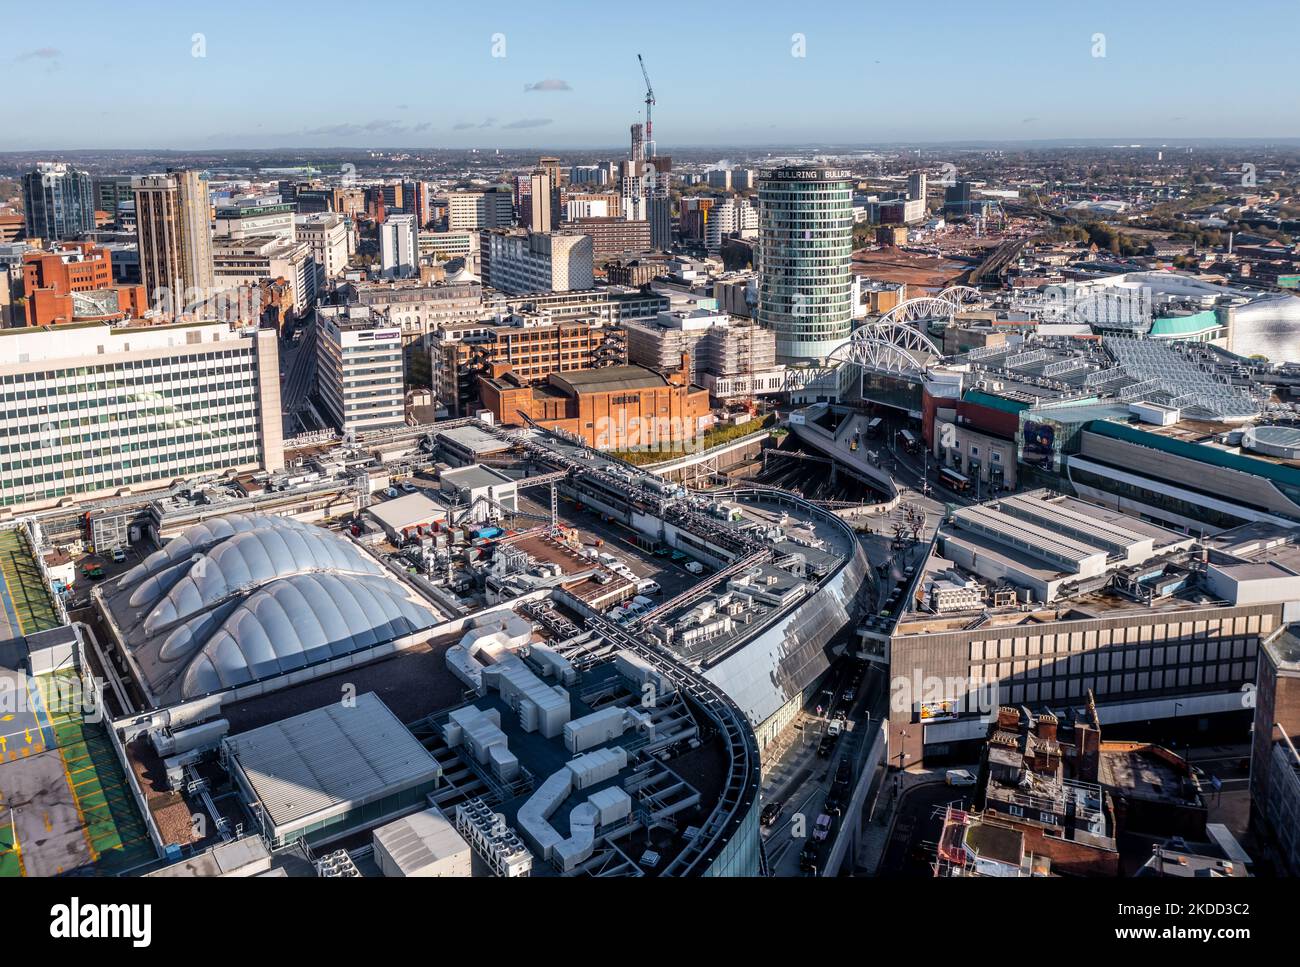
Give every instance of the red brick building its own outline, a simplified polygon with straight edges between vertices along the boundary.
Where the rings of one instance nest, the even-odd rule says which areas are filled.
[[[480,395],[484,405],[504,424],[520,424],[528,421],[577,435],[597,449],[622,450],[671,446],[695,440],[712,422],[708,390],[689,384],[685,369],[665,376],[640,366],[615,366],[550,374],[545,384],[529,386],[513,374],[507,365],[495,365],[490,376],[480,377]]]
[[[105,321],[141,317],[148,308],[144,287],[140,285],[116,285],[113,280],[110,252],[87,242],[68,242],[51,251],[30,252],[24,258],[24,289],[28,325],[36,326],[94,320]]]

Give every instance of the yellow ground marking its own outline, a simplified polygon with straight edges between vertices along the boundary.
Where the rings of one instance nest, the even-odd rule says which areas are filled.
[[[92,862],[98,862],[99,854],[95,849],[91,838],[88,824],[74,785],[66,760],[60,750],[59,760],[80,822],[81,828],[87,847]],[[38,688],[37,693],[37,700],[40,705],[40,709],[53,728],[53,719]]]

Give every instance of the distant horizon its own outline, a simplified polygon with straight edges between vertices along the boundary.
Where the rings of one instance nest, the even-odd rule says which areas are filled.
[[[657,142],[661,154],[671,154],[671,148],[678,147],[694,151],[734,149],[784,151],[878,151],[937,148],[976,150],[1007,147],[1034,148],[1086,147],[1122,150],[1249,146],[1300,147],[1300,136],[1181,137],[1175,138],[1117,136],[1085,138],[910,140],[859,142],[804,141],[800,142]],[[505,146],[488,144],[456,146],[441,144],[409,145],[337,145],[273,144],[253,146],[220,145],[205,147],[123,146],[103,147],[41,147],[0,149],[0,157],[48,154],[134,154],[147,153],[188,155],[229,153],[236,154],[279,152],[341,153],[452,152],[458,153],[585,152],[627,153],[626,144],[585,144],[563,145],[537,143]]]

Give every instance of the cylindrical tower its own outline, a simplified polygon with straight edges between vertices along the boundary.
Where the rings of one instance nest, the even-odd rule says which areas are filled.
[[[824,358],[850,337],[852,313],[851,257],[852,249],[852,188],[848,170],[804,165],[779,168],[765,173],[759,180],[758,322],[776,333],[777,358],[784,363]]]

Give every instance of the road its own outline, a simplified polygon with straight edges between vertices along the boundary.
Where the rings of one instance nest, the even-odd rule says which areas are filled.
[[[839,826],[839,810],[827,802],[840,764],[846,757],[854,762],[853,783],[857,779],[861,758],[886,706],[883,672],[879,666],[848,658],[839,660],[828,675],[828,684],[790,727],[791,744],[765,767],[761,802],[783,804],[775,825],[762,831],[773,876],[802,876],[800,854],[811,841],[817,845],[819,865]],[[833,715],[843,715],[848,725],[828,757],[817,755]],[[825,811],[835,819],[830,837],[819,843],[812,839],[816,820]]]
[[[286,437],[296,434],[300,429],[298,415],[312,388],[316,367],[316,325],[314,315],[301,324],[302,337],[296,342],[285,343],[281,340],[281,404],[285,422],[284,433]]]

